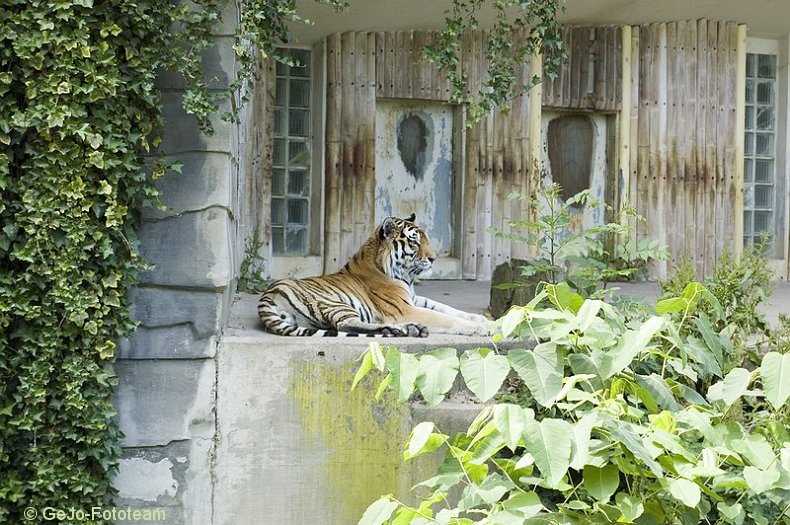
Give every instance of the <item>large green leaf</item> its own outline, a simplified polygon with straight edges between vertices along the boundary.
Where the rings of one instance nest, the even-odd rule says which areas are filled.
[[[507,358],[489,349],[475,349],[465,351],[460,360],[460,370],[468,388],[483,402],[488,401],[499,389],[510,370],[510,366]]]
[[[407,445],[407,449],[404,452],[404,461],[425,453],[431,452],[437,449],[445,442],[446,436],[439,434],[433,433],[434,427],[434,423],[430,422],[421,422],[413,429]]]
[[[560,367],[555,343],[543,343],[535,347],[532,352],[524,350],[513,350],[507,355],[513,367],[524,382],[537,402],[544,406],[549,407],[553,405],[556,397],[562,387],[562,374],[557,372]]]
[[[767,469],[776,461],[776,455],[770,444],[765,437],[759,434],[749,434],[740,439],[731,440],[730,445],[734,450],[743,456],[754,466],[763,470]]]
[[[543,478],[552,486],[557,486],[562,480],[570,464],[573,429],[572,425],[566,421],[559,419],[545,419],[540,422],[533,420],[527,422],[525,432],[525,440],[527,449],[533,456]]]
[[[721,368],[715,354],[703,341],[692,336],[687,339],[686,344],[682,346],[682,350],[687,354],[689,358],[700,365],[700,373],[705,377],[709,377],[711,374],[721,378],[723,375]]]
[[[380,525],[387,522],[395,510],[398,506],[397,502],[393,501],[387,496],[383,496],[369,506],[358,523],[358,525]]]
[[[419,370],[419,366],[417,357],[408,353],[403,353],[394,348],[390,348],[386,355],[386,364],[392,376],[391,383],[392,388],[396,391],[398,402],[406,402],[414,390],[416,380]]]
[[[768,352],[763,358],[760,369],[764,393],[766,398],[771,404],[777,410],[783,406],[790,396],[790,354],[780,354],[776,352]]]
[[[592,465],[586,465],[583,470],[583,484],[588,493],[598,501],[606,502],[617,489],[619,485],[619,470],[617,466],[611,464],[600,468]]]
[[[606,427],[611,433],[613,438],[617,441],[624,451],[631,453],[637,459],[643,462],[651,471],[655,476],[659,478],[663,477],[663,470],[655,458],[645,446],[643,440],[636,430],[640,427],[626,421],[618,420],[607,422]]]
[[[573,426],[573,436],[571,460],[571,467],[576,470],[580,470],[587,464],[590,459],[590,441],[592,428],[598,423],[598,416],[596,412],[588,412],[579,420]]]
[[[764,470],[762,470],[752,466],[745,466],[743,472],[744,477],[750,489],[756,493],[754,494],[760,494],[774,487],[777,481],[779,481],[781,474],[778,468],[772,466]]]
[[[452,386],[458,373],[459,363],[456,350],[452,348],[439,348],[426,353],[419,357],[418,373],[416,384],[428,405],[434,406],[441,402]]]
[[[748,388],[752,378],[752,373],[743,368],[734,368],[721,380],[709,388],[707,396],[709,401],[722,401],[728,406],[735,402],[740,397],[749,393]]]
[[[636,331],[627,331],[621,338],[619,343],[613,348],[601,356],[596,364],[603,374],[602,379],[606,379],[628,367],[634,359],[647,347],[654,335],[664,327],[666,319],[662,317],[651,317]]]
[[[692,508],[696,508],[699,503],[701,496],[700,487],[693,482],[682,478],[677,478],[675,479],[668,479],[667,484],[670,494],[679,501]]]
[[[512,404],[498,404],[494,406],[494,422],[506,445],[513,451],[517,448],[522,438],[528,417],[531,418],[532,414],[520,406]]]
[[[538,514],[544,507],[538,495],[534,492],[519,492],[514,494],[502,503],[504,509],[516,512],[524,518],[527,518]]]
[[[636,374],[635,377],[637,383],[650,393],[661,408],[673,411],[678,411],[682,408],[676,400],[670,388],[664,378],[654,373],[648,376]]]

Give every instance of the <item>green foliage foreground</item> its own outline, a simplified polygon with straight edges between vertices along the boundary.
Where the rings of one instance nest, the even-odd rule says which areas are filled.
[[[549,285],[527,306],[513,308],[497,322],[503,337],[514,337],[536,346],[501,354],[491,349],[468,350],[459,357],[454,349],[440,348],[418,357],[374,344],[364,356],[354,384],[374,369],[386,374],[380,389],[392,388],[403,403],[418,389],[429,406],[442,402],[460,373],[467,387],[484,402],[494,397],[508,376],[515,374],[527,387],[519,403],[498,402],[483,409],[465,432],[449,437],[429,422],[419,424],[412,433],[404,453],[405,460],[441,449],[445,459],[435,476],[415,486],[416,506],[385,496],[369,506],[359,524],[580,524],[597,523],[680,524],[715,523],[790,524],[790,354],[768,351],[755,368],[731,367],[732,344],[727,333],[716,333],[711,326],[728,314],[713,294],[694,281],[677,296],[664,298],[645,321],[634,321],[609,303],[576,295],[567,284]]]

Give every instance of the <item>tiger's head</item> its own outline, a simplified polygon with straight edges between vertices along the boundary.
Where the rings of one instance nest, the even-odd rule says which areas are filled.
[[[431,270],[437,255],[430,246],[426,232],[415,224],[415,214],[413,213],[408,217],[404,219],[392,217],[387,217],[377,229],[375,233],[379,241],[379,250],[378,257],[382,267],[389,276],[409,284],[413,283],[418,276],[427,274]]]

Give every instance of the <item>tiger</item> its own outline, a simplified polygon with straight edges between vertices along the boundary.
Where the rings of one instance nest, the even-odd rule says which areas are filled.
[[[387,217],[375,229],[367,240],[342,268],[334,274],[298,279],[284,279],[273,282],[263,293],[258,302],[257,311],[265,329],[274,334],[284,336],[310,336],[427,337],[429,333],[471,335],[488,333],[489,321],[485,316],[465,312],[416,294],[414,288],[415,280],[431,271],[437,255],[430,246],[426,232],[415,224],[416,217],[413,212],[408,218]]]

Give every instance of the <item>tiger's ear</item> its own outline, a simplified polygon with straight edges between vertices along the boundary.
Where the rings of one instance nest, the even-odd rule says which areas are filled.
[[[416,215],[413,211],[410,216],[405,219],[405,220],[410,222],[414,222],[416,218]]]
[[[384,220],[379,229],[379,236],[380,240],[391,239],[395,237],[396,233],[396,225],[393,217],[388,217],[384,219]]]

